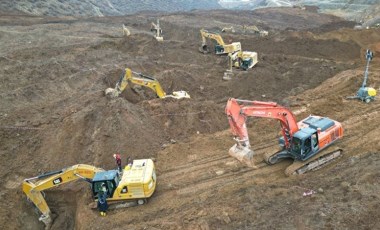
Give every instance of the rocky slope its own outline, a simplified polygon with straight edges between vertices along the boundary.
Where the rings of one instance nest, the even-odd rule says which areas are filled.
[[[344,0],[280,0],[221,0],[220,3],[223,7],[233,9],[252,9],[268,7],[288,7],[308,5],[313,6],[317,6],[320,10],[320,12],[332,14],[341,17],[363,23],[366,26],[370,26],[375,24],[380,23],[380,2],[377,0],[358,0],[356,1]]]
[[[182,11],[189,11],[195,9],[205,9],[205,10],[221,8],[217,0],[104,0],[42,0],[27,0],[5,1],[0,1],[0,9],[4,12],[22,12],[27,14],[57,16],[67,15],[82,16],[99,16],[110,15],[108,16],[131,14],[142,11],[163,11],[167,12]]]

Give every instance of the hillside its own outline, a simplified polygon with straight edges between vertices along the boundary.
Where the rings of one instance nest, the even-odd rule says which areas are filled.
[[[364,26],[369,26],[374,25],[380,22],[380,4],[378,0],[359,0],[355,1],[347,0],[333,0],[335,1],[327,0],[243,0],[221,0],[220,3],[223,7],[230,9],[239,9],[244,10],[271,7],[282,7],[305,6],[314,6],[319,8],[319,12],[326,13],[345,18],[345,19],[354,21],[364,23]]]
[[[190,11],[196,9],[208,10],[221,8],[217,0],[105,0],[47,0],[24,0],[8,1],[2,0],[0,3],[0,11],[5,12],[19,12],[27,14],[36,15],[61,16],[69,15],[70,16],[87,16],[122,15],[131,14],[143,11],[165,12],[184,11]]]

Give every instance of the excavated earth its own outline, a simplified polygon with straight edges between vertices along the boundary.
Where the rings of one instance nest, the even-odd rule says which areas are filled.
[[[112,154],[120,150],[124,162],[128,155],[134,158],[155,158],[158,177],[157,189],[146,205],[110,211],[106,217],[100,217],[97,211],[90,208],[91,197],[88,183],[78,181],[45,191],[46,199],[54,215],[53,229],[313,229],[377,229],[380,225],[380,126],[379,99],[369,104],[344,98],[355,94],[362,82],[365,65],[364,52],[369,47],[375,55],[370,67],[368,85],[380,90],[380,29],[352,30],[353,23],[331,16],[294,8],[280,9],[271,8],[252,12],[219,11],[182,13],[161,15],[143,14],[124,17],[79,18],[70,17],[60,18],[1,14],[0,19],[0,126],[1,182],[0,225],[4,229],[44,229],[43,225],[20,188],[23,179],[80,163],[85,163],[108,169],[116,168]],[[336,145],[344,150],[343,156],[327,166],[304,175],[286,177],[284,171],[291,161],[285,161],[270,167],[262,162],[262,153],[276,147],[280,129],[277,121],[251,118],[248,122],[249,133],[258,166],[256,170],[246,167],[228,155],[228,149],[234,144],[224,112],[226,101],[231,97],[252,100],[273,101],[288,107],[301,119],[311,114],[325,116],[342,122],[345,132],[344,138]],[[201,42],[199,29],[216,30],[233,25],[237,33],[221,34],[226,41],[240,41],[244,50],[258,52],[259,62],[257,66],[246,72],[235,69],[232,81],[223,81],[222,76],[227,67],[227,57],[197,52]],[[111,100],[102,94],[107,87],[113,87],[125,67],[156,77],[167,93],[178,90],[188,90],[191,100],[159,99],[148,89],[126,90],[119,98]],[[159,17],[164,33],[164,42],[158,43],[150,33],[150,22],[155,20]],[[242,25],[256,25],[270,32],[268,37],[260,37],[251,32],[242,30]],[[123,23],[130,28],[132,36],[123,38],[121,29]],[[311,190],[316,192],[308,197],[302,194]]]

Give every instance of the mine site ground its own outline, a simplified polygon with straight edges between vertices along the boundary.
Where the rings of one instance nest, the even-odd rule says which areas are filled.
[[[115,168],[113,153],[120,151],[124,164],[127,157],[155,159],[157,174],[157,189],[146,205],[110,211],[106,217],[100,217],[98,212],[90,208],[91,196],[88,184],[84,182],[75,182],[46,191],[46,199],[54,215],[53,229],[295,229],[377,229],[380,225],[380,158],[379,99],[367,104],[357,100],[347,100],[345,97],[354,95],[361,85],[366,62],[363,54],[369,47],[375,54],[370,66],[368,85],[379,90],[380,84],[380,29],[353,30],[354,23],[336,17],[294,8],[269,8],[251,12],[220,11],[165,14],[139,14],[123,17],[59,18],[4,14],[0,15],[0,125],[1,182],[0,226],[5,229],[44,229],[43,225],[20,188],[23,179],[80,163],[93,165],[107,169]],[[248,129],[258,169],[249,168],[228,155],[228,149],[234,144],[224,109],[229,97],[251,100],[272,101],[287,107],[294,112],[299,120],[311,114],[328,117],[343,123],[344,137],[336,145],[343,149],[343,156],[321,169],[302,175],[287,177],[283,171],[293,162],[287,160],[271,166],[264,163],[261,155],[277,146],[280,128],[277,121],[262,119],[248,119]],[[203,28],[213,31],[233,25],[237,32],[221,34],[225,41],[240,41],[244,50],[258,52],[259,62],[253,69],[246,71],[234,69],[233,80],[223,82],[222,77],[227,67],[227,56],[205,55],[198,51],[201,41],[199,30]],[[185,90],[191,95],[191,99],[158,99],[149,89],[127,90],[118,98],[111,100],[104,96],[104,90],[115,85],[123,69],[127,68],[157,77],[166,92]],[[157,42],[150,32],[150,23],[158,18],[163,29],[164,42]],[[270,32],[267,38],[242,30],[243,24],[256,25]],[[131,29],[132,36],[122,37],[122,23]],[[312,190],[317,193],[303,197],[303,192]]]

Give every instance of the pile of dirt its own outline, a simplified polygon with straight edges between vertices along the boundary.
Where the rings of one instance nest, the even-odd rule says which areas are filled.
[[[23,179],[80,163],[86,163],[107,169],[116,168],[112,154],[120,151],[124,164],[127,157],[155,159],[158,176],[157,190],[147,205],[109,212],[108,217],[100,219],[98,213],[87,206],[92,200],[86,182],[77,182],[46,191],[46,199],[55,217],[53,229],[75,228],[80,229],[119,228],[147,229],[212,229],[347,228],[354,225],[364,229],[379,226],[378,205],[379,174],[377,169],[379,158],[378,101],[368,104],[344,98],[354,94],[361,85],[365,63],[363,56],[366,47],[376,52],[370,68],[369,85],[378,89],[380,82],[380,61],[375,58],[380,53],[379,30],[357,31],[337,28],[339,19],[302,10],[302,17],[313,19],[307,22],[294,18],[292,13],[299,13],[297,9],[268,9],[277,19],[273,20],[263,15],[259,21],[257,13],[216,11],[163,15],[160,20],[164,31],[164,42],[157,42],[149,31],[149,14],[122,17],[84,18],[37,18],[13,15],[0,17],[0,87],[1,91],[0,130],[0,157],[0,177],[4,182],[1,186],[0,198],[7,199],[7,203],[0,204],[0,224],[11,229],[44,229],[32,207],[26,202],[20,186]],[[283,172],[291,162],[287,160],[272,166],[265,165],[262,154],[276,148],[279,129],[277,121],[249,118],[248,126],[252,146],[257,155],[258,170],[245,167],[226,153],[234,143],[223,110],[229,97],[251,100],[274,101],[295,111],[298,119],[314,114],[328,117],[342,122],[346,135],[338,145],[345,150],[343,157],[323,169],[304,175],[287,178]],[[223,81],[222,76],[228,65],[226,57],[199,53],[197,48],[201,43],[199,29],[203,27],[207,29],[233,24],[237,27],[246,21],[266,25],[273,33],[264,38],[251,34],[234,33],[227,36],[234,41],[240,41],[244,50],[257,51],[260,63],[250,71],[235,70],[232,81]],[[104,96],[104,89],[114,86],[125,68],[156,77],[167,93],[184,89],[191,95],[191,99],[158,99],[150,89],[142,88],[137,93],[129,86],[119,98],[111,100]],[[121,23],[131,26],[132,36],[122,38]],[[293,30],[278,30],[286,25],[292,25]],[[318,192],[311,196],[303,196],[304,191]],[[326,25],[330,32],[323,32]]]

